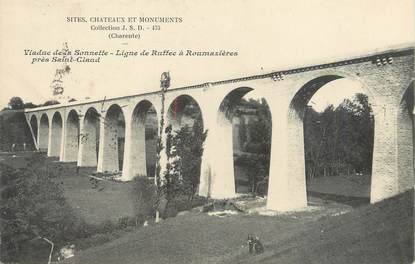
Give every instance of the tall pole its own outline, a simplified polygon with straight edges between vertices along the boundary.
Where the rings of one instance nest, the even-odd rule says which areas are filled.
[[[161,179],[161,166],[160,162],[161,156],[161,152],[163,148],[163,144],[162,137],[163,139],[164,121],[165,96],[165,93],[170,86],[170,77],[169,72],[163,72],[161,76],[160,82],[161,104],[160,118],[159,135],[157,142],[157,156],[156,161],[155,182],[157,194],[156,215],[156,223],[159,222],[159,212],[160,198],[162,194],[160,188],[162,184]]]

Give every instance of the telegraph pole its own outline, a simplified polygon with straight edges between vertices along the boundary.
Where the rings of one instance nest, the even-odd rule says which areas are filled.
[[[163,148],[163,141],[162,141],[164,126],[164,119],[165,97],[165,93],[170,86],[170,77],[169,72],[163,72],[161,76],[160,83],[161,106],[160,118],[159,135],[157,142],[157,156],[156,161],[155,182],[157,194],[156,219],[156,223],[159,222],[159,212],[160,198],[162,194],[160,188],[162,184],[161,179],[161,166],[160,162],[161,156],[161,152]]]

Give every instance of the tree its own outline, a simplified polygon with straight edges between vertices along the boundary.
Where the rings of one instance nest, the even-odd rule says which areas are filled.
[[[166,200],[164,211],[164,215],[169,216],[172,208],[170,208],[176,198],[182,194],[182,185],[180,167],[181,162],[175,151],[176,146],[174,146],[174,137],[172,133],[172,126],[170,125],[165,128],[166,140],[166,145],[165,149],[167,158],[166,168],[160,183],[159,187],[163,196]]]
[[[316,112],[312,108],[308,109],[304,122],[306,170],[308,179],[321,175],[328,176],[349,173],[350,169],[356,171],[370,173],[372,161],[373,143],[373,127],[374,123],[370,105],[367,96],[363,94],[357,94],[351,99],[346,99],[335,109],[331,104],[321,113]]]
[[[240,125],[239,137],[240,135],[239,141],[245,146],[244,149],[245,154],[237,158],[236,162],[238,163],[246,169],[250,187],[253,194],[265,195],[268,181],[270,158],[271,136],[272,130],[271,115],[266,102],[264,99],[259,100],[251,99],[247,101],[243,99],[240,104],[242,108],[247,107],[252,109],[256,109],[256,121],[248,125],[244,123]],[[251,136],[249,142],[246,136],[248,132]]]
[[[203,144],[207,136],[207,131],[203,131],[201,121],[197,120],[192,127],[186,126],[182,127],[172,138],[172,142],[175,150],[171,153],[176,157],[177,168],[179,172],[182,185],[182,193],[188,197],[188,201],[191,202],[195,195],[200,182],[201,164],[203,152]]]
[[[4,164],[0,164],[0,173],[1,191],[2,202],[0,206],[1,215],[0,216],[1,223],[0,228],[2,242],[1,245],[1,260],[5,262],[22,262],[22,259],[25,255],[25,248],[30,247],[35,248],[43,252],[40,256],[47,257],[50,247],[44,248],[45,244],[36,239],[40,237],[49,239],[53,241],[57,247],[61,246],[70,241],[78,234],[79,222],[77,222],[69,206],[65,201],[63,192],[59,185],[51,180],[52,175],[44,166],[44,158],[39,154],[27,162],[26,166],[17,170]]]
[[[43,106],[47,106],[52,105],[60,104],[60,102],[56,100],[50,100],[46,101],[43,105]]]
[[[9,102],[8,105],[11,108],[9,109],[15,110],[22,109],[24,108],[24,104],[23,100],[19,97],[12,97]]]
[[[33,102],[27,102],[29,103],[25,103],[24,106],[25,110],[27,108],[34,108],[38,107],[38,105],[31,103]]]

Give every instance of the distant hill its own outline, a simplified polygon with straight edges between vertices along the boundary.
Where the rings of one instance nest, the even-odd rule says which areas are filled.
[[[0,113],[0,151],[10,151],[13,143],[17,144],[15,150],[19,151],[23,150],[23,143],[26,143],[26,150],[34,150],[35,148],[32,136],[28,125],[25,118],[23,110],[2,110]]]

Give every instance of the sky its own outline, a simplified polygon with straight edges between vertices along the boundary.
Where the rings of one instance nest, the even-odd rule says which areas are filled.
[[[31,63],[30,58],[24,55],[24,49],[61,49],[63,42],[67,42],[70,49],[98,50],[103,48],[113,50],[119,49],[134,50],[168,49],[219,50],[237,51],[240,56],[220,58],[192,57],[164,57],[104,58],[99,64],[70,64],[71,71],[64,81],[65,95],[79,99],[87,97],[95,98],[112,97],[158,90],[160,73],[169,70],[172,78],[172,87],[176,87],[269,72],[286,68],[325,62],[384,49],[401,44],[414,42],[414,3],[410,0],[321,0],[263,1],[233,0],[227,1],[175,0],[167,2],[159,0],[145,1],[114,0],[64,1],[39,0],[35,1],[9,0],[0,0],[0,75],[0,107],[5,107],[12,96],[21,96],[25,102],[42,103],[51,98],[52,92],[50,85],[59,63]],[[140,40],[129,40],[107,39],[106,32],[91,31],[89,23],[66,23],[67,16],[83,16],[87,17],[106,16],[176,16],[184,18],[182,23],[164,24],[159,32],[144,32]],[[312,99],[315,104],[324,107],[333,93],[342,100],[359,89],[347,83],[333,82],[338,89],[323,89]]]

